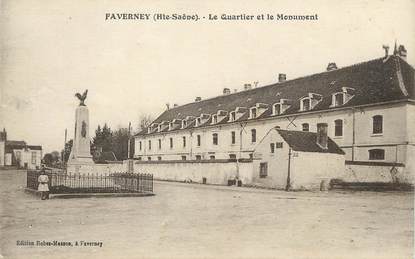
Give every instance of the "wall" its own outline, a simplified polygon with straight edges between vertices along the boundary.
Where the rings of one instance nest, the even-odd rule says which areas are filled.
[[[277,132],[276,130],[271,130],[266,135],[261,141],[255,150],[254,154],[253,183],[254,185],[264,187],[281,189],[285,189],[287,183],[288,165],[288,159],[289,147],[287,144]],[[260,163],[265,163],[263,162],[267,163],[268,171],[268,175],[264,178],[260,178]],[[283,144],[282,148],[275,148],[273,153],[271,154],[270,143],[275,143],[278,142],[282,142]]]
[[[345,167],[345,158],[343,155],[327,153],[305,152],[295,152],[294,150],[291,162],[291,184],[293,189],[300,189],[319,190],[321,182],[324,181],[328,185],[331,179],[339,178],[344,173]],[[296,156],[295,153],[299,153]]]
[[[20,150],[16,149],[15,149],[13,150],[14,154],[14,155],[17,159],[17,152],[20,152],[20,161],[18,165],[18,166],[23,168],[25,165],[26,162],[27,164],[28,169],[35,169],[40,168],[42,156],[42,150],[21,149]],[[32,153],[35,155],[34,160],[33,162],[32,158]]]
[[[4,141],[0,141],[0,166],[4,166],[5,164],[5,143]]]
[[[84,174],[82,175],[89,174],[106,175],[111,173],[122,172],[127,172],[127,167],[126,163],[122,163],[120,162],[118,163],[99,164],[87,165],[68,165],[67,169],[67,173],[76,174]]]
[[[378,165],[370,163],[366,165],[358,164],[347,164],[343,175],[338,179],[348,182],[376,182],[399,183],[405,183],[414,184],[414,174],[407,171],[405,171],[405,167],[401,166],[385,165]]]
[[[145,162],[135,161],[134,168],[134,173],[148,173],[153,174],[154,179],[177,181],[190,181],[200,183],[202,183],[205,176],[208,184],[212,184],[227,185],[228,179],[234,179],[237,173],[237,162],[222,161],[218,161],[165,161]],[[251,182],[252,162],[239,162],[239,179],[242,180],[243,184]]]

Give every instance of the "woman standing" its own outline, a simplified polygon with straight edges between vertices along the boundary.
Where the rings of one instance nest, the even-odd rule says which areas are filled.
[[[49,190],[48,185],[49,179],[47,174],[46,174],[44,165],[42,165],[42,168],[40,172],[41,173],[38,178],[39,185],[38,186],[38,191],[42,192],[41,193],[41,198],[42,200],[49,199]]]

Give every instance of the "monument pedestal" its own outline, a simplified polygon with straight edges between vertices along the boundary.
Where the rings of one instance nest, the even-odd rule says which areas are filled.
[[[90,150],[89,124],[89,113],[88,109],[85,105],[81,105],[76,108],[75,125],[75,129],[72,149],[69,158],[67,165],[67,172],[74,173],[78,173],[83,165],[88,167],[94,164]]]

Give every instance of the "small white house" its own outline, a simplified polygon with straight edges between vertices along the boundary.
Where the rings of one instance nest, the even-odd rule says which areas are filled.
[[[299,190],[304,189],[308,190],[313,189],[318,189],[322,186],[326,187],[331,179],[338,178],[345,172],[345,153],[334,141],[327,136],[327,124],[319,123],[317,133],[301,131],[296,131],[282,130],[278,128],[271,129],[259,143],[254,152],[254,169],[252,183],[261,186],[274,188]]]

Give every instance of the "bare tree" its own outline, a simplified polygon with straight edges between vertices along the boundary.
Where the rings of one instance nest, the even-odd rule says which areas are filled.
[[[142,114],[138,116],[140,117],[139,118],[137,128],[137,132],[139,132],[147,128],[151,123],[154,119],[152,115],[148,114]]]

